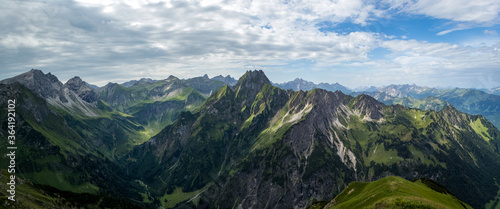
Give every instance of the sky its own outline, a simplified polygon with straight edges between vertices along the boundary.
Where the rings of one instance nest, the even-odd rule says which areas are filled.
[[[33,68],[56,75],[63,83],[77,75],[89,83],[102,86],[110,82],[121,82],[142,78],[164,79],[171,75],[181,78],[189,78],[208,74],[210,78],[219,75],[230,75],[237,79],[248,70],[262,69],[272,82],[281,83],[300,78],[317,83],[338,83],[351,88],[362,86],[380,86],[392,84],[414,84],[433,87],[491,88],[500,86],[500,0],[319,0],[208,0],[195,1],[147,0],[63,0],[8,0],[1,3],[0,12],[0,80],[18,75]]]

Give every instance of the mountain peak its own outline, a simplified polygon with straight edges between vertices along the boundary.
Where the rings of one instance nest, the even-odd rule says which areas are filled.
[[[72,78],[65,83],[65,85],[75,84],[79,84],[79,85],[83,84],[83,80],[78,76],[76,76]]]
[[[235,89],[241,88],[245,87],[244,88],[252,90],[259,90],[266,84],[272,85],[270,81],[262,70],[255,70],[253,71],[248,71],[239,79],[237,84],[235,85]]]
[[[237,84],[237,80],[236,80],[229,75],[228,75],[225,77],[221,76],[223,75],[219,75],[214,77],[213,76],[212,80],[220,81],[225,83],[230,86],[233,86]]]
[[[31,69],[31,70],[27,72],[17,76],[7,79],[0,81],[4,84],[9,84],[17,82],[21,84],[35,92],[45,98],[51,98],[56,97],[59,93],[63,85],[58,79],[58,78],[50,73],[45,74],[40,70],[35,69]]]
[[[238,97],[243,98],[249,102],[249,101],[253,101],[253,100],[258,93],[262,88],[265,84],[271,85],[270,81],[267,77],[262,70],[255,70],[253,71],[248,71],[239,79],[237,84],[232,88],[236,93],[237,98]]]
[[[76,76],[68,80],[63,86],[74,92],[82,99],[87,102],[92,102],[97,101],[98,97],[97,95],[87,83],[83,81],[80,77]]]
[[[165,80],[169,81],[173,80],[178,79],[178,78],[172,75],[171,75]]]
[[[382,118],[382,113],[381,113],[384,106],[384,104],[378,101],[372,97],[364,94],[362,94],[357,97],[357,101],[354,105],[354,108],[357,109],[361,110],[362,114],[369,116],[372,119],[378,119]]]

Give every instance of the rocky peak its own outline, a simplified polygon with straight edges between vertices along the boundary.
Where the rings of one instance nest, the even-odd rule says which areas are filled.
[[[236,89],[240,88],[244,88],[250,90],[259,90],[266,84],[272,85],[271,84],[271,83],[265,74],[262,70],[255,70],[253,71],[247,71],[238,81],[234,88]]]
[[[85,88],[85,87],[89,88],[90,87],[86,86],[81,78],[77,76],[73,77],[75,78],[72,78],[63,85],[71,90],[75,90],[74,91],[81,88]]]
[[[370,96],[363,94],[362,94],[357,97],[357,101],[352,108],[361,110],[361,113],[371,118],[371,119],[375,119],[377,120],[381,118],[382,118],[382,110],[385,105],[374,98]]]
[[[448,105],[439,112],[443,115],[443,117],[444,119],[449,122],[453,125],[459,127],[460,127],[465,124],[460,124],[467,118],[464,118],[464,114],[458,110],[454,107],[450,105]],[[467,123],[468,123],[468,121],[464,121]]]
[[[178,80],[178,78],[172,75],[171,75],[165,80],[169,81],[174,80]]]
[[[86,84],[80,77],[76,76],[75,77],[67,81],[64,85],[64,87],[74,92],[83,100],[87,102],[93,102],[97,100],[98,99],[97,95],[93,90],[93,89]]]
[[[58,79],[58,78],[50,73],[44,74],[41,70],[33,69],[27,72],[9,79],[2,80],[1,83],[5,84],[9,84],[17,82],[21,84],[45,98],[54,98],[58,96],[61,92],[63,85]]]
[[[271,85],[270,81],[262,70],[255,70],[253,71],[248,71],[239,79],[237,84],[233,87],[233,91],[235,91],[237,96],[238,97],[243,98],[248,101],[253,101],[253,100],[258,93],[262,88],[265,84]]]

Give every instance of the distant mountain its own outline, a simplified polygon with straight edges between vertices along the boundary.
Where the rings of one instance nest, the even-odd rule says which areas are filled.
[[[425,87],[414,85],[416,84],[408,85],[410,84],[406,84],[402,85],[391,85],[383,87],[378,88],[378,91],[384,92],[390,96],[395,97],[401,98],[406,97],[410,97],[418,99],[421,99],[430,96],[434,96],[440,91],[437,89],[428,87],[424,86]]]
[[[133,80],[125,82],[121,84],[120,85],[124,87],[130,87],[137,84],[144,84],[153,83],[157,81],[158,80],[154,80],[150,78],[142,78],[139,80]]]
[[[352,90],[355,92],[374,92],[378,91],[378,88],[374,86],[366,87],[368,86],[362,86],[358,87]]]
[[[305,208],[314,201],[326,201],[339,194],[348,183],[356,180],[367,181],[377,180],[389,175],[397,175],[409,179],[430,178],[444,185],[460,198],[475,207],[481,208],[496,196],[499,189],[494,180],[500,178],[500,131],[483,117],[467,115],[448,105],[439,112],[406,108],[400,105],[387,106],[366,95],[352,97],[339,92],[333,92],[317,89],[308,92],[285,90],[272,86],[262,71],[248,71],[232,88],[225,86],[213,93],[197,111],[181,113],[177,120],[147,142],[134,148],[123,160],[129,170],[135,170],[134,177],[147,185],[152,196],[161,197],[157,206],[169,207],[272,208],[276,207],[291,208]]]
[[[500,85],[499,87],[493,88],[488,90],[487,93],[496,95],[500,95]]]
[[[100,88],[96,85],[90,84],[84,81],[83,81],[85,85],[86,85],[92,89],[95,89]]]
[[[280,84],[274,83],[272,84],[275,86],[284,89],[290,89],[296,91],[301,91],[299,90],[305,91],[309,91],[314,89],[319,88],[334,92],[338,90],[343,92],[344,93],[348,94],[352,92],[352,91],[347,88],[348,87],[343,86],[338,83],[332,84],[324,83],[316,84],[312,82],[303,80],[303,79],[298,78],[293,81],[288,82]]]
[[[236,80],[230,76],[228,75],[225,77],[224,77],[221,75],[217,76],[216,76],[211,79],[213,80],[220,81],[225,83],[226,84],[230,86],[233,86],[237,84],[237,80]]]
[[[379,92],[355,92],[350,94],[354,96],[361,94],[367,94],[386,104],[400,104],[414,108],[440,110],[447,105],[451,105],[466,113],[477,115],[482,115],[497,127],[500,127],[500,100],[500,96],[489,94],[479,90],[471,89],[454,88],[452,89],[439,89],[427,87],[423,87],[414,85],[390,85],[390,86],[379,88]]]
[[[209,79],[208,75],[204,74],[206,75],[202,77],[196,77],[184,80],[186,84],[202,94],[207,97],[209,96],[218,89],[224,86],[225,85],[229,85],[225,83],[225,82],[212,79]]]
[[[320,209],[322,208],[329,209],[352,208],[432,208],[455,209],[459,208],[472,209],[471,207],[454,196],[445,188],[430,179],[420,179],[414,182],[409,181],[399,177],[389,176],[371,183],[359,182],[352,182],[334,199],[329,202],[316,203],[314,208]]]
[[[83,83],[79,77],[74,78],[69,80],[65,86],[57,79],[57,77],[49,73],[45,74],[41,71],[32,69],[32,70],[15,77],[3,80],[0,83],[5,84],[10,84],[19,83],[46,99],[48,103],[52,105],[70,112],[74,115],[82,117],[93,117],[98,116],[100,111],[96,102],[96,96],[91,92],[93,91],[90,87]]]

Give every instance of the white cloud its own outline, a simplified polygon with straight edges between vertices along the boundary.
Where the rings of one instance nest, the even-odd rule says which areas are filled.
[[[405,73],[414,77],[399,77],[416,79],[416,74],[434,74],[444,69],[458,72],[464,69],[499,67],[499,50],[491,50],[494,43],[489,46],[470,48],[444,43],[430,43],[412,40],[402,35],[404,40],[399,40],[396,36],[367,32],[337,33],[333,31],[321,32],[319,28],[322,22],[332,25],[348,22],[369,27],[372,20],[388,16],[389,11],[382,10],[371,1],[357,0],[317,0],[305,1],[299,0],[279,1],[259,0],[249,1],[245,0],[227,1],[218,0],[186,1],[161,1],[155,0],[127,1],[109,0],[103,1],[79,0],[75,1],[7,1],[0,11],[0,25],[4,30],[0,31],[0,68],[20,73],[32,68],[39,68],[60,76],[60,80],[66,80],[73,76],[78,75],[92,83],[103,85],[110,81],[120,82],[141,77],[165,78],[170,74],[185,78],[205,74],[213,75],[227,73],[237,77],[249,66],[258,66],[271,70],[303,73],[312,70],[319,73],[334,72],[343,67],[373,76],[374,72],[364,69],[377,69],[382,77],[371,79],[379,81],[391,79],[391,73]],[[496,17],[488,9],[465,16],[461,13],[473,6],[467,2],[459,6],[442,0],[433,5],[424,1],[400,3],[390,2],[392,8],[413,14],[419,14],[456,21],[466,21],[484,24],[494,22]],[[368,54],[377,47],[388,48],[392,53],[387,60],[369,59]],[[479,2],[477,8],[498,6],[495,2]],[[436,14],[441,8],[444,14]]]
[[[484,30],[484,32],[483,30],[484,34],[493,35],[498,35],[497,31],[495,30]]]
[[[261,0],[233,2],[209,1],[112,1],[79,0],[75,2],[55,2],[47,3],[35,1],[17,2],[9,2],[0,13],[4,14],[3,19],[13,19],[13,22],[1,21],[0,26],[10,29],[0,32],[4,37],[0,42],[0,46],[7,50],[17,50],[25,48],[44,53],[31,58],[30,62],[8,63],[21,71],[34,67],[64,70],[81,68],[105,70],[119,66],[123,69],[133,70],[146,69],[158,73],[185,67],[193,69],[211,69],[240,68],[248,64],[266,65],[304,59],[323,60],[332,63],[338,62],[367,60],[366,55],[375,44],[376,34],[361,32],[355,32],[343,35],[332,32],[324,33],[320,32],[316,24],[326,21],[336,23],[351,21],[361,24],[380,13],[372,5],[364,4],[361,0],[317,1],[308,2],[295,0],[285,2]]]
[[[465,0],[390,0],[383,1],[393,9],[395,9],[400,12],[419,15],[423,15],[434,18],[450,20],[451,29],[447,29],[440,32],[436,35],[444,35],[449,33],[455,31],[485,26],[492,26],[500,23],[500,1],[496,0],[474,0],[476,1]]]
[[[389,4],[394,8],[400,9],[404,12],[415,14],[420,14],[441,19],[445,19],[462,22],[489,23],[498,23],[498,20],[500,8],[500,1],[494,0],[477,0],[473,1],[467,0],[402,0],[404,1],[396,0],[385,0],[385,2]]]

